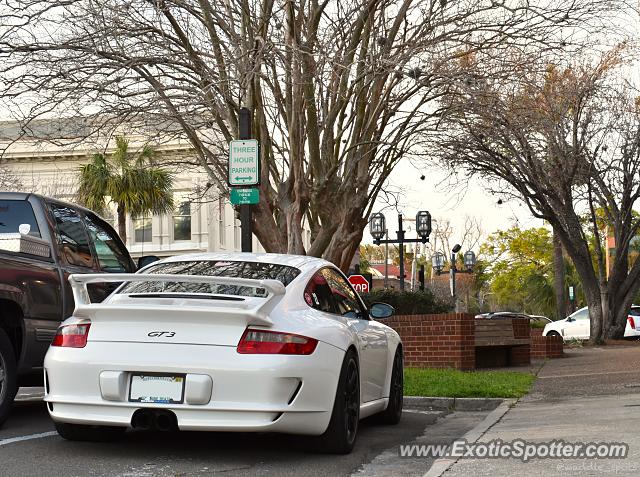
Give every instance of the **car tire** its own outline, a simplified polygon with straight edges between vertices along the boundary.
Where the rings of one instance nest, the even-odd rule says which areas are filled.
[[[10,413],[17,390],[17,369],[16,360],[13,347],[6,333],[0,329],[0,427],[6,420]]]
[[[392,369],[389,394],[389,401],[386,409],[378,415],[380,422],[384,424],[395,425],[399,423],[402,415],[404,393],[403,395],[403,357],[401,349],[398,348],[395,354]]]
[[[561,336],[558,332],[554,331],[550,331],[546,336]]]
[[[74,441],[103,442],[108,442],[115,441],[123,437],[126,427],[99,426],[83,425],[67,423],[54,422],[56,430],[60,436],[67,440]]]
[[[360,386],[359,371],[357,355],[352,349],[346,352],[341,369],[331,417],[327,430],[319,438],[319,447],[324,453],[343,454],[349,454],[355,445],[359,423],[360,397]]]

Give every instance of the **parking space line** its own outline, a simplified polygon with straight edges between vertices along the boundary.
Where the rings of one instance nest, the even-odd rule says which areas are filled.
[[[2,446],[18,442],[36,439],[44,438],[53,436],[59,434],[55,431],[43,432],[45,433],[34,434],[23,436],[21,436],[0,440],[0,446]]]

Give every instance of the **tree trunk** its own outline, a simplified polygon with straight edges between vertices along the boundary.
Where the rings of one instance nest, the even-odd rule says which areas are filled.
[[[118,232],[123,243],[126,245],[127,238],[126,233],[126,212],[124,204],[118,204],[117,209],[118,228]]]
[[[605,332],[604,336],[608,339],[623,339],[627,321],[628,319],[628,306],[621,306],[623,305],[617,307],[617,311],[611,305],[609,308],[609,313],[611,318],[612,323],[609,327]]]
[[[557,320],[567,317],[567,302],[565,292],[565,263],[562,245],[559,237],[554,228],[553,231],[553,245],[554,285],[554,289],[556,301],[556,308]]]
[[[621,290],[624,285],[615,283],[608,283],[609,291],[607,298],[608,306],[606,318],[603,322],[605,323],[604,332],[604,336],[609,339],[623,339],[629,315],[629,311],[636,293],[637,284],[625,293],[619,294],[610,290]]]
[[[600,288],[597,284],[585,284],[583,281],[583,288],[589,311],[590,321],[590,338],[589,342],[592,344],[602,344],[603,340],[603,311],[602,296]]]
[[[587,243],[581,239],[582,233],[577,214],[570,215],[567,213],[563,215],[570,220],[566,220],[566,228],[562,229],[560,224],[551,224],[555,229],[563,247],[567,252],[571,258],[580,279],[586,302],[589,310],[590,320],[590,343],[595,344],[601,344],[603,335],[603,314],[601,285],[598,275],[597,277],[593,267],[592,258]]]

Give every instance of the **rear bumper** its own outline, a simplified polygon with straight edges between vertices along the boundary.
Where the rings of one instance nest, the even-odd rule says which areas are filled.
[[[624,337],[640,337],[640,330],[633,328],[627,325],[627,326],[625,329]]]
[[[237,353],[235,347],[141,343],[90,342],[82,349],[51,347],[45,359],[46,389],[45,397],[51,417],[56,421],[83,424],[128,426],[135,411],[142,408],[168,409],[175,412],[180,430],[242,431],[263,431],[318,435],[326,430],[331,414],[344,351],[321,342],[311,356],[255,355],[242,355]],[[211,377],[210,400],[202,399],[202,387],[198,390],[200,398],[189,400],[200,404],[170,404],[158,404],[129,402],[130,375],[134,372],[148,373],[187,374],[187,394],[191,375],[201,382],[203,377]],[[120,381],[119,391],[114,391],[113,379],[105,381],[105,375]]]

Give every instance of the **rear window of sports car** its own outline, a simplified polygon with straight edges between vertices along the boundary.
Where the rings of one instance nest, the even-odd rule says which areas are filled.
[[[160,263],[151,267],[144,272],[151,274],[179,274],[252,279],[260,280],[267,279],[278,280],[286,286],[300,274],[300,270],[294,267],[276,264],[256,262],[232,261],[183,261],[181,262]],[[123,287],[119,292],[128,294],[139,293],[197,293],[245,296],[265,296],[266,290],[259,288],[235,285],[177,282],[132,282]]]

